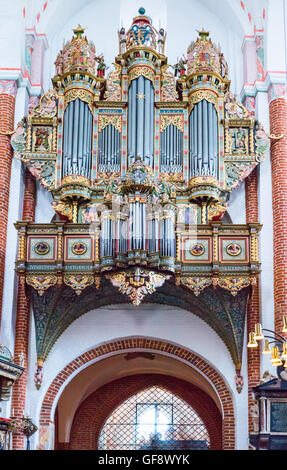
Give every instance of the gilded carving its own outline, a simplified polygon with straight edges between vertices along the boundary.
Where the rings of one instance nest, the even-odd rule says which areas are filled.
[[[38,105],[33,109],[33,113],[32,116],[38,117],[43,117],[47,118],[50,117],[54,117],[57,113],[57,102],[58,96],[57,92],[53,89],[51,89],[43,95],[41,97]]]
[[[65,95],[65,110],[66,108],[70,102],[76,100],[77,98],[87,103],[92,113],[93,113],[93,101],[94,99],[92,93],[84,89],[75,88],[75,89],[68,90],[66,94]]]
[[[206,90],[201,90],[194,93],[190,96],[190,107],[189,109],[191,112],[195,105],[196,104],[203,100],[210,102],[216,106],[214,107],[218,110],[218,98],[214,92]]]
[[[108,101],[121,101],[122,92],[121,87],[121,66],[116,63],[112,64],[115,66],[115,70],[110,72],[107,77],[106,91],[105,95],[105,99]]]
[[[128,87],[129,87],[131,82],[141,76],[143,76],[151,81],[155,87],[155,75],[153,71],[150,67],[142,66],[137,66],[133,68],[129,74],[128,79]]]
[[[27,274],[26,277],[26,283],[32,287],[37,291],[40,296],[42,296],[48,288],[56,285],[58,280],[56,275],[46,275],[48,274],[43,275],[37,274],[33,275],[31,274]]]
[[[94,284],[95,280],[93,275],[79,274],[72,275],[74,274],[65,274],[63,280],[64,278],[64,283],[70,287],[75,291],[77,295],[80,295],[84,289]]]
[[[183,116],[179,115],[162,115],[160,121],[160,132],[163,132],[169,125],[173,125],[182,132],[184,132],[184,129]]]
[[[237,295],[239,291],[256,283],[256,278],[244,277],[227,277],[223,276],[225,277],[221,277],[216,280],[216,285],[217,285],[222,288],[228,290],[233,296]]]
[[[121,116],[117,115],[108,115],[100,114],[99,117],[99,121],[98,128],[100,133],[105,127],[107,127],[110,123],[120,134],[122,131],[122,121]]]
[[[139,306],[146,295],[154,293],[157,288],[162,286],[171,276],[159,273],[156,273],[138,268],[133,272],[120,272],[112,274],[107,274],[106,276],[111,282],[114,286],[118,288],[121,293],[127,295],[135,306]]]
[[[161,100],[164,102],[172,101],[176,101],[178,99],[178,95],[176,89],[176,85],[174,76],[172,72],[168,71],[168,70],[170,66],[167,64],[162,67],[161,93]]]
[[[212,278],[208,277],[206,278],[192,277],[186,276],[188,277],[181,277],[181,283],[185,286],[189,288],[194,294],[195,296],[199,296],[200,294],[204,289],[212,284]]]

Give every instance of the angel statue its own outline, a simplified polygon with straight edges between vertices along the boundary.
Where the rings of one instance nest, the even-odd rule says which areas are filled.
[[[56,113],[57,98],[57,94],[54,89],[50,89],[48,92],[43,95],[40,99],[39,105],[38,106],[34,108],[34,115],[43,116],[54,116]]]

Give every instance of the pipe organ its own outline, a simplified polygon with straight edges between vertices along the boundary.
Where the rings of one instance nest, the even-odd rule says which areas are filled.
[[[68,299],[66,289],[73,289],[85,306],[98,308],[92,302],[109,302],[110,282],[135,305],[139,305],[147,295],[158,295],[159,303],[179,302],[182,307],[193,311],[198,307],[195,297],[201,296],[201,305],[197,313],[212,326],[227,344],[238,370],[240,365],[244,326],[243,310],[248,297],[248,291],[260,269],[258,248],[259,224],[236,226],[225,224],[230,194],[265,157],[269,142],[263,127],[247,109],[231,94],[225,58],[203,29],[188,49],[186,61],[182,59],[175,65],[177,80],[169,69],[165,49],[165,33],[156,31],[143,8],[127,32],[123,27],[119,33],[120,52],[115,59],[114,68],[105,79],[105,66],[102,56],[97,57],[94,44],[87,39],[81,26],[74,30],[74,37],[64,45],[56,60],[56,74],[52,81],[52,88],[41,97],[31,113],[23,118],[11,139],[14,153],[52,195],[55,215],[50,224],[29,224],[19,221],[19,251],[16,270],[29,287],[37,323],[39,365],[43,362],[54,342],[59,328],[66,328],[71,316],[55,312],[62,296],[57,294],[54,309],[53,292],[61,289]],[[218,296],[222,296],[221,305],[228,305],[236,320],[226,316],[226,309],[220,310]],[[45,295],[49,288],[52,306],[46,316]],[[211,313],[209,318],[217,318],[215,322],[204,317],[205,306]],[[112,289],[113,300],[122,302]],[[234,299],[238,294],[241,300],[237,305]],[[45,322],[51,321],[53,326],[49,329]],[[101,289],[100,296],[92,290]]]

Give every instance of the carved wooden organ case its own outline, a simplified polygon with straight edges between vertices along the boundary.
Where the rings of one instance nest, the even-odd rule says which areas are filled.
[[[156,31],[149,17],[142,11],[127,32],[123,29],[119,32],[119,53],[109,74],[104,78],[104,57],[97,57],[94,44],[88,41],[81,26],[77,28],[71,41],[65,44],[56,61],[56,75],[52,80],[53,86],[19,125],[12,142],[16,157],[20,158],[45,188],[52,193],[55,216],[50,224],[16,223],[19,233],[19,252],[16,268],[32,299],[35,318],[39,362],[44,361],[57,338],[73,320],[90,309],[108,304],[130,301],[136,306],[142,302],[172,304],[193,312],[206,321],[221,337],[229,349],[237,369],[240,369],[245,315],[251,288],[259,271],[258,244],[259,224],[231,225],[227,215],[229,195],[264,158],[269,142],[263,128],[248,111],[229,91],[228,67],[223,55],[213,44],[204,29],[188,50],[186,59],[175,65],[177,80],[169,66],[165,54],[165,33]]]

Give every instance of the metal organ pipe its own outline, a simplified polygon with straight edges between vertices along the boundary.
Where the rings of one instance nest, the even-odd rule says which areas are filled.
[[[89,180],[90,178],[92,143],[92,132],[93,120],[91,111],[86,103],[77,98],[77,99],[69,103],[66,109],[64,117],[63,157],[62,177],[72,174],[86,176]]]
[[[190,177],[191,178],[202,175],[218,177],[218,116],[214,105],[206,100],[203,100],[194,106],[189,119],[189,139]]]
[[[173,173],[181,173],[183,166],[183,133],[175,126],[171,123],[161,134],[160,141],[161,145],[160,156],[160,171],[164,173],[164,172]]]
[[[128,103],[128,162],[129,166],[135,161],[136,157],[140,157],[148,166],[153,167],[154,143],[154,90],[152,82],[143,76],[140,76],[132,81],[129,88]]]
[[[120,172],[121,166],[121,134],[112,124],[108,124],[99,134],[98,153],[98,172],[104,172],[106,171],[111,172]]]

